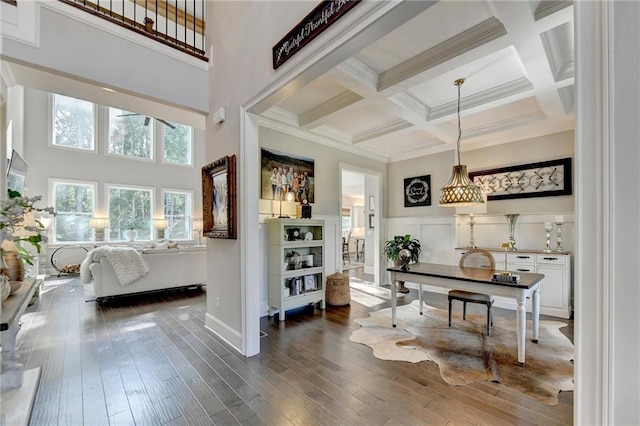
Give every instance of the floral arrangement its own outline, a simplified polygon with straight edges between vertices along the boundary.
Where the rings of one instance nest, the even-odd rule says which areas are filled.
[[[35,219],[35,225],[29,225],[24,223],[26,214],[36,212],[44,212],[49,214],[56,215],[52,207],[39,208],[34,205],[42,199],[42,196],[28,197],[24,197],[18,191],[8,190],[8,196],[6,200],[0,200],[0,243],[5,240],[17,242],[23,241],[32,244],[39,254],[41,249],[40,243],[48,241],[45,232],[45,227],[39,220]],[[28,252],[21,246],[17,245],[19,251],[25,261],[30,264],[30,257]],[[19,231],[23,231],[31,235],[25,236],[20,236],[14,235]]]

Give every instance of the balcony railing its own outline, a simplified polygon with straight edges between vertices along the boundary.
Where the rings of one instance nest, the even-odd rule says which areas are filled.
[[[173,47],[204,61],[208,60],[205,54],[205,0],[96,0],[92,1],[82,0],[58,0],[95,15],[169,46]]]

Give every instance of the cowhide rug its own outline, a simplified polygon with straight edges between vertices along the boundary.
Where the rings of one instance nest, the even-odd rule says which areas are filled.
[[[573,366],[574,350],[571,341],[558,330],[567,324],[556,321],[540,320],[539,344],[531,343],[531,321],[527,321],[526,361],[524,369],[518,365],[515,318],[495,317],[491,335],[486,337],[486,316],[467,314],[467,321],[463,321],[460,306],[456,306],[452,321],[452,328],[448,327],[447,311],[425,305],[423,316],[419,315],[419,307],[417,299],[410,304],[398,307],[397,328],[391,328],[391,309],[387,308],[371,313],[369,318],[354,320],[362,327],[351,334],[350,340],[370,346],[378,359],[417,362],[429,360],[437,363],[443,380],[452,385],[460,385],[482,380],[499,382],[515,389],[544,404],[557,405],[559,392],[573,390]]]

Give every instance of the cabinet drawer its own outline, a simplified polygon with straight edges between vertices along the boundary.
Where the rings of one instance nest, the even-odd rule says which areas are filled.
[[[533,265],[519,264],[510,264],[508,268],[509,271],[516,272],[521,272],[534,273],[535,271],[535,266]]]
[[[555,255],[552,253],[547,254],[541,254],[537,255],[536,260],[537,264],[548,264],[565,265],[567,257],[566,255]]]
[[[507,253],[507,262],[510,264],[534,264],[535,262],[535,255],[531,254],[530,254],[529,254]]]

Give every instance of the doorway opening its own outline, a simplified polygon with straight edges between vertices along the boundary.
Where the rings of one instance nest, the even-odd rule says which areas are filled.
[[[380,262],[379,257],[380,251],[379,222],[378,218],[380,210],[380,177],[378,173],[346,165],[341,165],[340,189],[341,193],[341,238],[340,242],[341,266],[343,273],[348,275],[376,285],[380,285]]]

